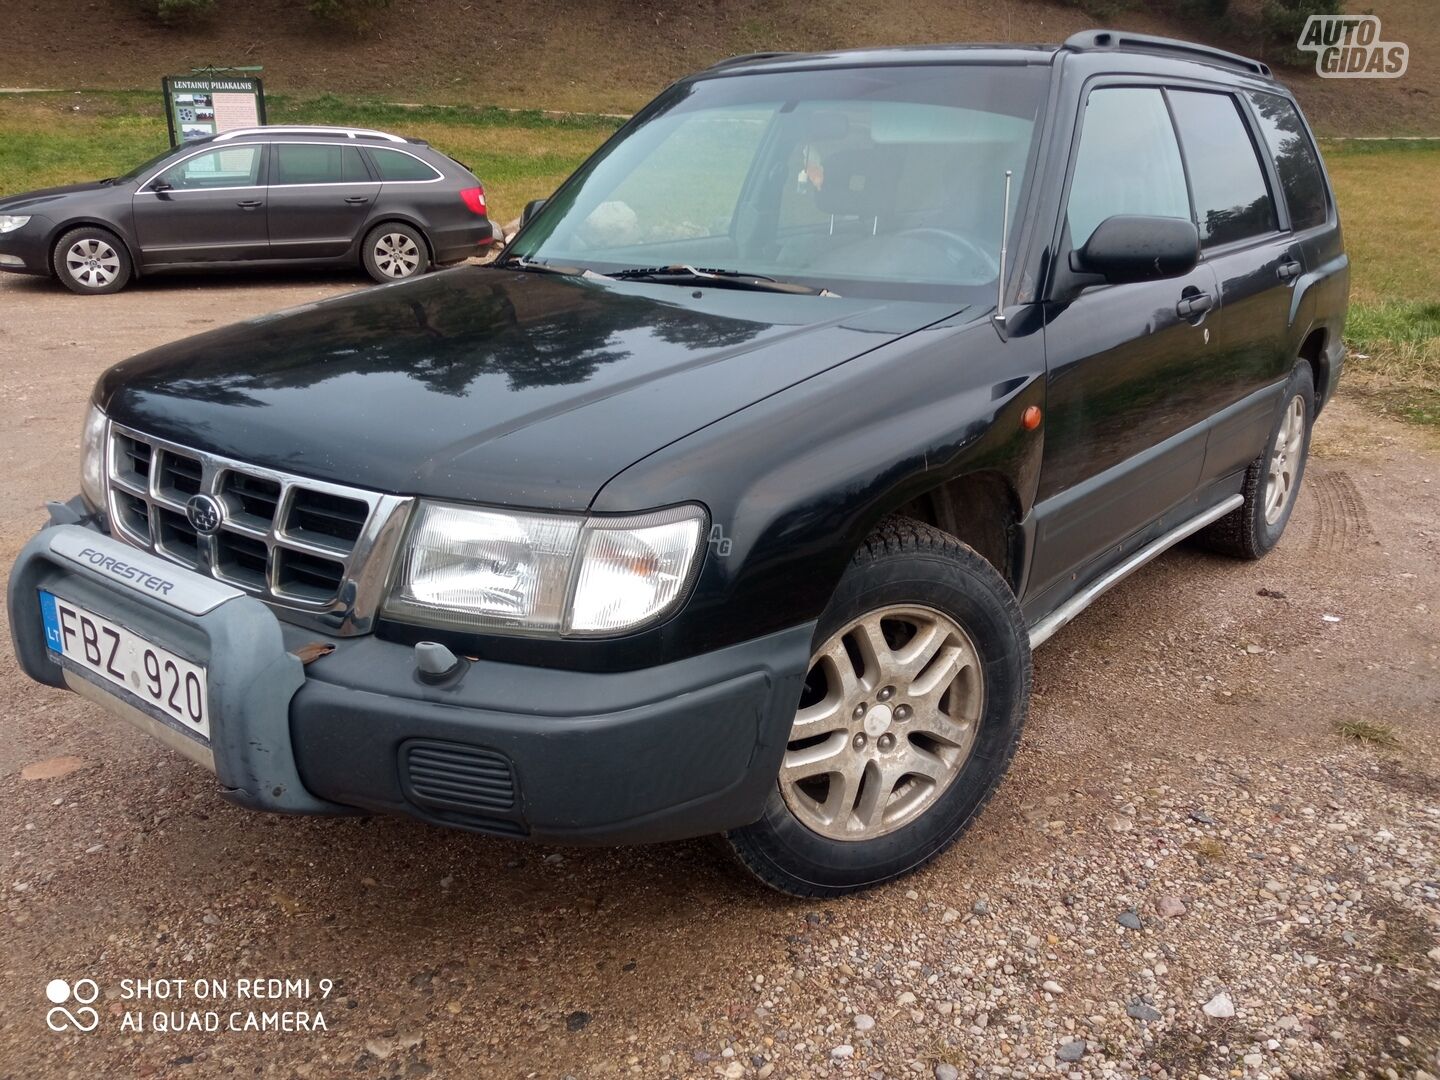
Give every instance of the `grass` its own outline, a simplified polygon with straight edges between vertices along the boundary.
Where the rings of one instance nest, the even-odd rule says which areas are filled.
[[[1336,189],[1351,263],[1352,302],[1345,336],[1351,350],[1344,385],[1378,409],[1412,422],[1440,426],[1440,200],[1433,194],[1440,175],[1440,143],[1331,141],[1322,146]],[[424,139],[467,164],[485,181],[492,219],[502,224],[515,218],[528,200],[548,195],[620,123],[616,118],[466,106],[407,106],[326,96],[306,99],[274,94],[267,99],[270,122],[351,124],[395,130]],[[164,149],[168,142],[158,90],[0,95],[0,195],[119,173]]]
[[[1400,741],[1391,725],[1364,720],[1347,720],[1336,723],[1336,731],[1343,739],[1385,749],[1393,749],[1400,747]]]
[[[1440,426],[1440,200],[1434,196],[1440,173],[1440,142],[1331,142],[1322,147],[1337,194],[1351,266],[1351,303],[1345,336],[1351,351],[1343,384],[1380,410],[1415,423]]]

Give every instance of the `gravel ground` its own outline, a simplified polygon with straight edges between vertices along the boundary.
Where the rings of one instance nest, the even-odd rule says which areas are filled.
[[[1113,592],[1037,653],[1035,707],[1012,775],[973,831],[950,853],[908,880],[836,903],[795,902],[752,887],[706,842],[623,850],[551,850],[382,819],[306,820],[254,816],[222,802],[206,774],[75,697],[30,685],[1,650],[0,831],[8,840],[0,886],[0,1076],[920,1077],[1005,1076],[1244,1078],[1440,1075],[1440,512],[1440,451],[1421,434],[1376,418],[1342,398],[1319,424],[1312,467],[1284,544],[1261,564],[1240,564],[1181,548]],[[350,278],[159,280],[115,297],[78,299],[40,281],[0,279],[0,438],[8,480],[0,494],[0,555],[7,563],[43,518],[42,500],[73,493],[79,419],[94,376],[128,354],[209,326],[359,286]],[[97,1030],[50,1032],[46,984],[56,978],[97,981]],[[235,1015],[305,1014],[313,1031],[229,1031]],[[310,979],[275,998],[243,997],[241,979]],[[1340,724],[1385,724],[1396,746],[1345,740]],[[182,1027],[214,1011],[222,1030],[155,1031],[155,1013]],[[143,980],[191,980],[167,999],[136,996]],[[228,1000],[198,997],[198,980],[227,980]]]

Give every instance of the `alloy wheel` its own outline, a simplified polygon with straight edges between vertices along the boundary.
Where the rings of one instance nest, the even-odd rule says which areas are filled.
[[[778,779],[786,806],[809,829],[833,839],[861,841],[880,837],[913,821],[929,809],[960,773],[971,754],[985,701],[984,672],[974,641],[956,621],[934,609],[910,604],[880,608],[855,620],[828,639],[813,657]]]
[[[87,238],[76,242],[68,249],[65,259],[67,269],[74,280],[89,288],[101,288],[113,283],[120,273],[120,258],[113,246],[101,239]]]
[[[382,235],[374,246],[373,254],[375,263],[382,274],[396,279],[407,277],[415,272],[420,262],[420,252],[414,240],[406,234],[396,232]]]
[[[1287,405],[1271,453],[1266,481],[1264,508],[1266,524],[1274,525],[1284,512],[1294,493],[1297,473],[1302,461],[1306,416],[1305,400],[1297,394]]]

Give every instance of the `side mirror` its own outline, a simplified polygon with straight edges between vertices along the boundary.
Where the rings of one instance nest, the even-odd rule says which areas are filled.
[[[540,209],[545,205],[546,198],[532,200],[526,204],[522,212],[520,221],[521,227],[524,227]]]
[[[173,185],[166,181],[158,179],[149,185],[149,190],[158,193],[172,190]]]
[[[1183,218],[1134,215],[1116,215],[1101,221],[1082,249],[1071,255],[1071,269],[1079,272],[1100,275],[1106,283],[1117,284],[1156,280],[1183,275],[1194,269],[1199,257],[1199,235],[1194,223]]]

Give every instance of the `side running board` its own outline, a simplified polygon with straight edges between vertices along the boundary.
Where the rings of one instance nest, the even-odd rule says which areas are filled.
[[[1031,649],[1037,648],[1072,620],[1112,587],[1175,544],[1229,513],[1243,504],[1243,497],[1236,493],[1213,507],[1175,527],[1136,552],[1123,562],[1095,580],[1055,610],[1034,624],[1030,632]]]

